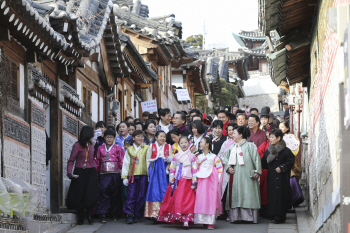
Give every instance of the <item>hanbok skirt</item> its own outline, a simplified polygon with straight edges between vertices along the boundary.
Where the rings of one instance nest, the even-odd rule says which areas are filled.
[[[185,222],[194,223],[194,213],[195,199],[196,193],[191,187],[192,183],[192,179],[186,179],[182,178],[179,183],[178,187],[174,190],[173,196],[171,196],[172,190],[171,186],[169,184],[162,204],[159,213],[158,221],[166,222],[171,223],[178,223]]]
[[[147,192],[146,199],[144,214],[144,218],[154,218],[158,217],[159,211],[167,189],[168,182],[166,172],[166,165],[163,159],[160,158],[155,161],[151,163],[148,170],[149,174],[149,184]]]
[[[85,168],[87,169],[79,168],[75,168],[73,173],[80,176],[77,178],[73,178],[71,181],[67,196],[67,208],[72,209],[79,210],[87,208],[93,208],[97,201],[99,193],[99,189],[98,184],[96,170],[95,168]]]
[[[219,189],[218,180],[219,180],[218,175],[217,169],[214,167],[210,176],[206,178],[198,178],[198,182],[196,194],[196,201],[194,211],[194,224],[205,224],[214,225],[216,221],[216,218],[219,213],[220,206],[222,206],[220,201],[218,189]]]

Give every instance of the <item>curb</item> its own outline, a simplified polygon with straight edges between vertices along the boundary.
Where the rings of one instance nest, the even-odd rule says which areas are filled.
[[[314,232],[309,225],[308,216],[307,218],[305,211],[306,213],[306,207],[298,207],[295,209],[297,217],[298,231],[300,233],[307,233]]]
[[[71,229],[72,228],[71,224],[61,224],[56,227],[46,232],[47,233],[65,233]]]

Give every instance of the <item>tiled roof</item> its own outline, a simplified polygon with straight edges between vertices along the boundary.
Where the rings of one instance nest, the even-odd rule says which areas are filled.
[[[9,28],[16,27],[21,34],[14,35],[15,39],[26,47],[32,46],[36,52],[66,65],[70,65],[83,55],[89,55],[90,51],[98,46],[102,37],[109,15],[112,2],[107,0],[100,0],[100,2],[85,0],[78,2],[74,0],[69,1],[67,5],[62,1],[52,2],[54,1],[44,0],[33,2],[30,0],[0,0],[3,7],[0,10],[2,13],[2,20],[8,20],[9,24]],[[83,9],[78,12],[67,6],[74,3]],[[94,14],[99,14],[95,17],[87,17],[87,12]],[[26,19],[22,21],[19,17]],[[58,25],[60,19],[62,23]],[[67,57],[62,57],[64,53]],[[92,26],[96,26],[95,30]]]

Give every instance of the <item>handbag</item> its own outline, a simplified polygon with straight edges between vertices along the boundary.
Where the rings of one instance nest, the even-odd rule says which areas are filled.
[[[295,207],[299,205],[304,202],[304,199],[302,191],[300,186],[295,176],[294,176],[290,178],[290,183],[292,194],[292,201],[291,203],[293,207]]]

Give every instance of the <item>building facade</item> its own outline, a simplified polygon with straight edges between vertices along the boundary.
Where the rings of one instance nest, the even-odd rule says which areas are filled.
[[[260,0],[260,13],[259,24],[260,28],[267,37],[271,30],[276,30],[281,37],[276,47],[269,46],[271,53],[267,55],[270,67],[269,71],[273,82],[277,85],[284,81],[289,82],[290,105],[292,106],[291,119],[293,126],[292,130],[302,141],[300,155],[303,174],[300,182],[306,199],[306,203],[315,222],[314,231],[319,232],[347,232],[350,221],[349,209],[347,199],[349,195],[348,170],[349,161],[347,157],[349,150],[347,143],[349,139],[345,115],[349,104],[346,100],[348,73],[346,72],[348,64],[347,59],[348,50],[346,41],[348,34],[349,11],[350,1],[315,1],[296,5],[273,1]]]

